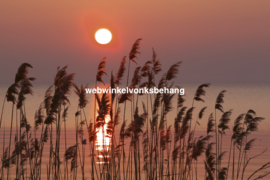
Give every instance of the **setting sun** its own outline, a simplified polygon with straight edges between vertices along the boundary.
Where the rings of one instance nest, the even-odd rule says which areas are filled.
[[[111,41],[112,37],[112,36],[111,32],[107,29],[99,29],[95,34],[95,38],[98,43],[101,44],[107,44]]]

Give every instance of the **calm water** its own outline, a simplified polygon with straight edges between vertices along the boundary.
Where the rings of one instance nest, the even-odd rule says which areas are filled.
[[[204,97],[205,103],[201,102],[195,102],[195,108],[193,116],[193,119],[196,119],[201,108],[207,105],[207,109],[203,118],[200,122],[201,126],[197,126],[196,136],[205,135],[206,133],[206,126],[208,117],[214,110],[215,100],[220,91],[227,90],[224,98],[225,102],[223,106],[225,111],[233,109],[233,114],[232,112],[230,127],[232,127],[233,123],[237,116],[248,111],[249,109],[253,109],[257,114],[257,116],[264,117],[265,119],[259,126],[259,131],[249,136],[249,138],[257,138],[254,145],[247,157],[251,157],[262,152],[265,148],[269,149],[267,152],[256,159],[252,160],[246,170],[246,178],[255,170],[265,163],[270,161],[270,145],[268,138],[270,135],[270,84],[214,84],[207,88],[206,89],[206,96]],[[49,85],[36,85],[34,88],[34,96],[27,96],[26,102],[27,118],[32,127],[34,127],[34,114],[43,99],[45,92]],[[74,93],[70,95],[69,99],[71,103],[68,113],[67,126],[67,147],[71,146],[76,144],[75,131],[75,113],[77,108],[78,98]],[[4,111],[2,126],[0,132],[0,154],[2,157],[2,146],[4,130],[4,126],[6,130],[5,137],[6,148],[8,146],[9,138],[9,131],[11,115],[11,110],[12,106],[11,103],[6,103]],[[200,84],[182,84],[181,86],[185,88],[186,95],[185,96],[186,101],[184,106],[191,107],[193,95]],[[44,147],[42,172],[43,174],[42,179],[46,179],[46,165],[48,164],[49,148],[49,142]],[[88,156],[90,152],[87,144],[85,147],[86,156],[85,163],[85,169],[86,177],[89,177],[90,167],[90,159]],[[223,151],[229,151],[230,141],[231,134],[229,130],[223,141]],[[89,122],[92,117],[93,119],[93,104],[91,103],[92,95],[89,95],[90,104],[86,108],[86,113]],[[198,164],[198,173],[199,179],[203,179],[204,175],[204,168],[203,159],[199,159]],[[0,85],[0,107],[2,108],[3,99],[8,86],[4,85]],[[60,148],[61,154],[61,160],[64,160],[65,143],[63,130],[61,136],[61,144]],[[174,117],[176,113],[176,109],[174,109],[169,115],[167,119],[169,124],[173,125]],[[222,166],[227,166],[228,156],[225,156]],[[143,100],[146,104],[146,95],[138,100]],[[127,111],[126,117],[131,117],[130,111]],[[218,112],[216,117],[219,119],[222,113]],[[14,121],[13,128],[16,129],[16,121]],[[139,109],[139,113],[143,113],[140,105]],[[80,177],[80,168],[78,168],[78,177]],[[12,136],[12,142],[13,142],[15,135],[14,136],[15,130]],[[15,166],[13,166],[11,173],[15,171]],[[126,147],[126,154],[128,154],[128,147]],[[87,139],[86,132],[85,133],[84,139]],[[127,110],[129,110],[130,106],[127,106]],[[65,172],[62,168],[61,173]],[[176,100],[172,103],[176,104]],[[11,177],[15,177],[13,173]]]

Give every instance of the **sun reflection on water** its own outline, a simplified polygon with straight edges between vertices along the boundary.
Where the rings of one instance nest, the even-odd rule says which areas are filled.
[[[98,158],[97,164],[103,164],[110,163],[107,161],[109,157],[110,159],[110,155],[108,155],[111,148],[111,139],[112,135],[108,133],[108,124],[110,120],[110,116],[109,115],[105,116],[105,122],[104,126],[99,127],[96,131],[97,131],[96,136],[97,134],[95,144],[96,150],[98,154],[97,156],[96,154],[97,160]]]

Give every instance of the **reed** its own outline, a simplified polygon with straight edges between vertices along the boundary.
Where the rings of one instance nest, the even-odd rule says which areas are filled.
[[[213,113],[205,106],[195,115],[198,104],[204,102],[203,98],[206,94],[206,88],[210,87],[209,83],[201,84],[196,90],[190,107],[185,106],[187,99],[180,95],[168,94],[140,94],[128,93],[119,95],[105,93],[93,96],[94,110],[90,117],[85,113],[89,100],[85,91],[88,86],[74,84],[75,74],[66,72],[68,67],[58,68],[52,84],[45,93],[44,99],[35,112],[33,128],[31,128],[26,105],[28,95],[33,95],[32,77],[28,77],[28,69],[33,67],[29,64],[24,62],[19,68],[14,82],[8,89],[3,104],[1,114],[0,127],[3,133],[1,179],[11,179],[11,169],[16,171],[16,179],[23,179],[40,180],[44,178],[58,180],[84,179],[113,180],[139,180],[143,179],[156,180],[170,179],[175,180],[203,179],[198,176],[198,171],[204,171],[204,180],[223,180],[228,179],[237,180],[266,178],[270,173],[269,161],[259,167],[250,174],[246,174],[246,170],[251,161],[266,152],[266,150],[259,154],[252,157],[247,156],[256,142],[252,136],[253,132],[257,131],[260,123],[264,118],[257,116],[255,110],[249,110],[236,118],[232,127],[230,125],[232,110],[224,110],[223,106],[225,97],[225,90],[221,91],[217,96]],[[161,77],[157,76],[162,70],[161,61],[157,59],[157,55],[154,49],[151,59],[140,66],[132,67],[133,62],[137,64],[141,39],[137,39],[133,45],[129,54],[127,64],[125,55],[121,60],[119,69],[116,74],[111,71],[109,86],[112,88],[121,86],[123,77],[127,77],[125,85],[130,88],[167,88],[176,87],[173,82],[180,70],[181,62],[174,63]],[[103,58],[97,68],[95,87],[100,83],[106,86],[103,76],[107,75],[105,67],[107,58]],[[67,135],[67,122],[74,124],[76,143],[69,146]],[[70,107],[76,102],[70,102],[69,95],[74,92],[77,96],[77,110],[74,115],[68,116]],[[230,148],[228,155],[228,164],[224,164],[224,158],[227,154],[224,150],[224,141],[230,138]],[[203,127],[203,120],[207,121],[204,135],[198,136],[196,132],[199,126]],[[4,120],[3,116],[7,108],[11,108],[10,118]],[[13,131],[16,119],[16,130],[13,150],[12,147]],[[7,128],[5,124],[10,124],[8,140],[5,140]],[[47,172],[44,177],[43,166],[47,168]],[[204,168],[197,168],[200,163],[204,164]],[[129,77],[132,69],[134,71],[132,79]],[[88,156],[91,163],[85,164]],[[101,131],[102,139],[97,135]],[[48,162],[44,161],[46,153]],[[232,133],[231,138],[225,135]],[[11,107],[6,107],[10,101]],[[59,150],[64,148],[64,154]],[[48,155],[45,151],[48,146]],[[97,143],[99,139],[102,145]],[[110,139],[108,144],[106,138]],[[130,106],[130,111],[126,109]]]

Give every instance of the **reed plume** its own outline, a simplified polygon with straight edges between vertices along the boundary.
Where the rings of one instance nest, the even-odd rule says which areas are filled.
[[[18,93],[17,109],[20,109],[23,105],[23,103],[25,99],[25,95],[29,94],[32,95],[33,95],[33,91],[32,89],[33,85],[31,83],[28,79],[24,79],[26,80],[21,81],[20,86],[21,86],[19,94]]]
[[[214,180],[214,175],[210,168],[208,166],[206,162],[204,161],[206,171],[208,175],[207,174],[206,180]]]
[[[225,180],[227,177],[227,168],[223,167],[219,172],[218,177],[219,180]]]
[[[217,109],[221,111],[223,114],[223,106],[220,104],[224,103],[224,100],[223,100],[225,92],[227,91],[225,90],[224,90],[220,92],[216,100],[215,109]]]
[[[62,84],[62,81],[63,77],[67,75],[67,71],[65,70],[69,67],[68,66],[64,66],[64,67],[60,69],[60,67],[57,67],[57,73],[55,77],[54,78],[54,84],[56,90],[59,86],[60,88]]]
[[[203,119],[202,118],[207,107],[203,107],[200,111],[198,117],[199,119]]]
[[[139,138],[140,133],[144,132],[143,131],[142,129],[144,125],[147,115],[148,114],[144,113],[140,115],[138,113],[138,107],[137,107],[134,114],[134,121],[132,121],[130,125],[128,127],[125,132],[126,136],[130,136],[132,135],[134,139],[133,138],[133,142],[132,142],[136,150],[136,143],[134,142],[137,142]]]
[[[97,128],[99,128],[99,127],[104,125],[105,123],[105,116],[109,114],[110,110],[111,103],[110,102],[110,98],[109,94],[105,93],[104,92],[100,98],[98,95],[99,94],[95,94],[97,102],[98,108],[98,114],[96,122],[97,124]]]
[[[206,151],[205,149],[206,162],[212,173],[210,174],[213,174],[215,170],[215,162],[216,164],[215,159],[215,153],[213,153],[213,146],[216,144],[212,142],[213,143],[209,143],[207,146]]]
[[[204,89],[205,88],[210,86],[212,84],[206,83],[208,84],[203,84],[198,87],[195,94],[194,99],[194,100],[199,101],[205,102],[201,97],[201,96],[205,96],[205,92],[206,93]]]
[[[147,61],[144,65],[141,70],[141,76],[144,77],[148,76],[148,74],[151,70],[150,64],[151,66],[152,62],[153,61]]]
[[[122,83],[120,83],[123,77],[125,71],[125,67],[126,59],[125,61],[126,56],[125,55],[121,61],[121,63],[118,71],[116,77],[115,84],[119,85]]]
[[[140,41],[143,39],[140,38],[138,39],[137,39],[133,45],[131,50],[129,54],[129,57],[130,61],[131,61],[137,64],[137,61],[136,63],[135,58],[137,58],[137,54],[140,54],[139,50],[140,46],[139,48],[140,44]]]
[[[207,128],[207,134],[211,133],[209,132],[214,132],[215,130],[214,126],[215,127],[214,121],[213,114],[211,113],[208,119]]]
[[[20,86],[19,85],[18,83],[15,83],[11,85],[8,89],[6,95],[7,102],[12,102],[14,105],[16,101],[16,95],[18,95]]]
[[[180,132],[180,139],[184,138],[186,134],[188,131],[189,127],[188,122],[192,119],[192,115],[194,108],[189,108],[188,111],[187,111],[185,116],[183,120]]]
[[[77,165],[76,161],[77,162],[76,158],[77,160],[77,145],[73,145],[75,146],[70,146],[66,151],[64,157],[65,155],[65,159],[66,161],[71,160],[71,172],[74,170]]]
[[[44,106],[46,110],[47,116],[49,114],[50,108],[52,101],[53,95],[52,97],[53,89],[52,90],[53,86],[51,86],[46,90],[44,100]]]
[[[75,84],[73,84],[73,85],[75,89],[74,91],[75,93],[79,98],[79,104],[78,104],[80,108],[83,108],[81,109],[85,108],[85,107],[89,102],[87,96],[86,98],[86,93],[85,89],[88,88],[88,85],[84,86],[86,87],[82,86],[84,85],[78,86]]]
[[[103,58],[101,62],[99,63],[98,67],[98,71],[96,77],[96,81],[101,82],[105,85],[105,84],[102,78],[104,74],[107,75],[105,68],[104,70],[106,62],[106,58],[107,57]]]
[[[27,75],[28,73],[28,68],[33,68],[31,64],[27,63],[24,63],[19,66],[21,67],[19,67],[15,77],[15,83],[18,83],[23,80],[28,79]]]
[[[230,110],[228,111],[223,113],[222,117],[221,117],[219,125],[218,126],[220,135],[221,134],[225,134],[225,130],[230,128],[229,127],[228,125],[230,120],[231,113],[232,115],[232,110]]]
[[[164,109],[163,115],[166,116],[173,108],[172,104],[172,100],[175,94],[172,94],[167,93],[163,94]]]
[[[197,180],[197,165],[198,157],[205,151],[207,143],[212,136],[210,135],[206,135],[208,136],[202,137],[202,136],[198,138],[200,139],[196,140],[195,141],[193,145],[192,154],[191,156],[193,160],[194,159],[196,161],[195,164],[196,171],[195,169],[196,177]]]
[[[187,108],[188,107],[182,107],[178,113],[177,116],[177,122],[181,123],[183,119],[184,114],[185,116],[185,112]]]
[[[134,70],[134,73],[131,84],[131,87],[135,88],[137,84],[138,85],[139,84],[141,77],[139,73],[141,68],[140,66],[138,67]]]
[[[197,161],[198,160],[197,158],[205,151],[208,140],[213,136],[210,135],[206,135],[208,136],[202,137],[203,136],[199,137],[199,139],[195,141],[197,142],[195,142],[193,147],[192,158]]]
[[[155,86],[153,73],[151,72],[149,72],[147,73],[148,81],[146,82],[141,83],[140,88],[148,87],[147,88],[149,89]]]
[[[44,132],[42,140],[43,142],[47,142],[49,138],[49,129],[48,128],[50,127],[46,126]]]
[[[246,143],[244,150],[247,151],[251,150],[252,146],[253,146],[254,142],[256,139],[255,137],[254,139],[252,139]]]
[[[37,130],[39,127],[44,121],[43,109],[44,107],[43,102],[39,107],[35,114],[35,129]]]
[[[166,76],[166,80],[169,81],[173,79],[174,78],[176,78],[176,74],[177,75],[179,70],[178,69],[178,68],[182,62],[180,62],[182,61],[178,62],[170,67],[168,71],[167,72]]]
[[[157,57],[155,50],[153,48],[153,52],[152,61],[153,65],[152,70],[153,70],[155,74],[158,74],[161,70],[162,72],[160,60],[157,60],[156,56]]]
[[[177,108],[181,108],[186,100],[182,97],[184,96],[179,94],[181,93],[178,94],[177,104]],[[179,89],[181,88],[179,87],[178,87]]]
[[[122,94],[119,96],[118,101],[119,104],[123,103],[127,101],[132,101],[133,97],[132,95],[134,94],[131,94],[129,91],[128,93]]]

